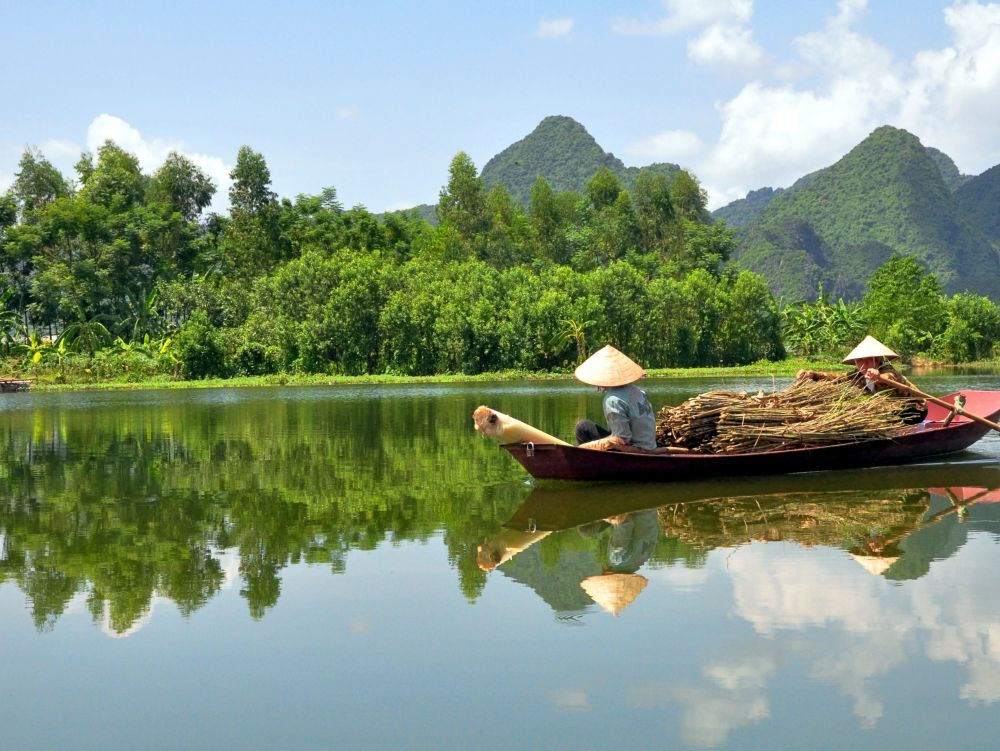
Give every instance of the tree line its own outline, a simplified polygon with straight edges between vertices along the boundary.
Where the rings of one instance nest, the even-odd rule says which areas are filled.
[[[246,145],[240,149],[231,176],[228,216],[206,211],[217,192],[213,181],[186,157],[173,152],[151,176],[143,173],[136,157],[110,141],[76,163],[74,180],[67,179],[38,150],[25,149],[11,188],[0,199],[0,351],[10,372],[47,370],[112,378],[185,377],[303,373],[414,375],[567,369],[604,343],[613,343],[650,367],[742,364],[785,357],[785,350],[814,355],[814,343],[801,335],[801,321],[814,313],[808,306],[778,306],[762,277],[729,263],[735,232],[708,216],[705,192],[692,174],[641,172],[629,191],[609,169],[598,170],[582,192],[556,191],[539,177],[524,207],[500,184],[487,189],[468,155],[460,152],[452,161],[433,225],[411,211],[375,215],[360,206],[344,209],[334,188],[289,199],[275,195],[265,158]],[[973,302],[947,302],[948,316],[979,316],[992,303],[979,297]],[[991,351],[995,333],[969,321],[976,353]],[[957,344],[949,353],[969,355]]]

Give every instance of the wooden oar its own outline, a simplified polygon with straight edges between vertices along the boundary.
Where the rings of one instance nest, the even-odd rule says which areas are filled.
[[[878,382],[897,389],[904,390],[914,395],[952,411],[954,413],[961,414],[994,430],[1000,432],[1000,424],[987,419],[964,410],[963,406],[950,403],[926,393],[915,387],[880,375],[877,379]]]

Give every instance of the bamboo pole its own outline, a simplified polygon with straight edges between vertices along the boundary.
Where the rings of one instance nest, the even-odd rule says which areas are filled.
[[[983,417],[974,414],[967,411],[960,405],[950,403],[926,393],[915,387],[880,375],[877,379],[878,382],[897,389],[904,390],[915,396],[919,397],[950,410],[954,413],[961,414],[970,419],[980,423],[996,431],[1000,432],[1000,425]]]

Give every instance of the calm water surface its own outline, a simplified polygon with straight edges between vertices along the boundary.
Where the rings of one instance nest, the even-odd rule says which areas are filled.
[[[482,402],[567,438],[577,418],[599,416],[600,395],[572,382],[5,395],[0,398],[0,688],[0,749],[466,749],[473,748],[994,749],[1000,726],[1000,439],[989,435],[969,452],[915,467],[670,485],[533,485],[507,453],[473,433],[469,414]],[[657,407],[715,387],[769,389],[787,381],[653,380],[644,384]],[[934,392],[1000,387],[996,375],[922,376],[921,385]]]

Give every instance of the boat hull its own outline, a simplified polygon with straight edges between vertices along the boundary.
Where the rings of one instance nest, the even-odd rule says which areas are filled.
[[[670,482],[744,476],[783,474],[901,464],[965,450],[985,435],[989,428],[960,414],[945,426],[949,410],[931,404],[926,423],[916,426],[893,438],[798,449],[736,454],[644,454],[584,449],[575,446],[515,444],[505,446],[512,456],[536,479]],[[1000,392],[984,391],[965,391],[967,411],[994,420],[1000,415]],[[957,393],[942,398],[951,404]]]

